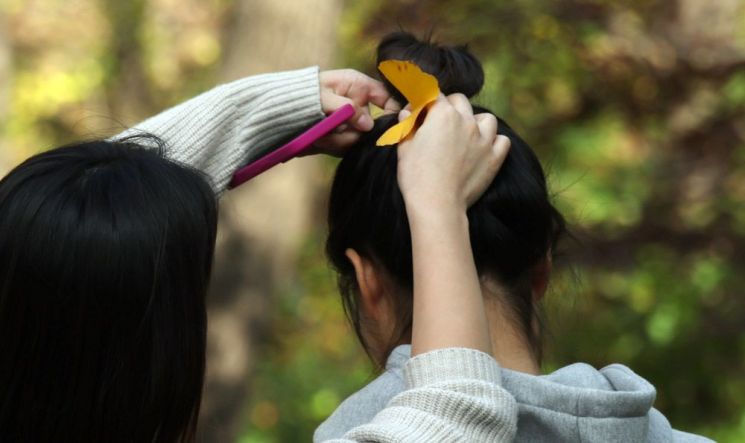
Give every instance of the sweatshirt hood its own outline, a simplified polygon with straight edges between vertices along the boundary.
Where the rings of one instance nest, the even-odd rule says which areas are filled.
[[[536,376],[506,369],[502,370],[504,387],[513,394],[520,403],[562,414],[578,417],[635,417],[647,414],[652,407],[656,397],[656,390],[652,385],[625,366],[614,364],[598,370],[587,364],[577,363],[558,370],[548,375]]]
[[[619,364],[614,364],[598,370],[588,364],[577,363],[562,368],[550,374],[538,376],[502,369],[502,386],[514,396],[520,407],[517,441],[564,441],[581,442],[594,441],[617,442],[655,442],[708,441],[710,440],[673,430],[667,419],[653,407],[657,392],[651,384],[627,367]]]

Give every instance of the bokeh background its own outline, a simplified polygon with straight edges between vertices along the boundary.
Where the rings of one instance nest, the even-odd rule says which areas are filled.
[[[0,173],[34,153],[75,139],[106,136],[214,85],[246,75],[318,64],[324,68],[354,67],[372,74],[373,50],[381,35],[402,28],[449,43],[468,43],[485,65],[487,85],[475,101],[490,107],[512,124],[536,149],[548,171],[556,201],[569,220],[578,241],[566,244],[546,305],[551,333],[545,371],[579,360],[601,367],[611,362],[624,362],[658,387],[657,405],[679,429],[703,433],[722,442],[745,441],[745,148],[745,0],[463,0],[455,1],[223,0],[0,0]],[[315,426],[346,396],[375,376],[342,315],[333,277],[323,257],[325,199],[335,160],[303,158],[273,170],[224,198],[215,281],[210,298],[209,374],[199,436],[206,442],[266,443],[309,440]]]

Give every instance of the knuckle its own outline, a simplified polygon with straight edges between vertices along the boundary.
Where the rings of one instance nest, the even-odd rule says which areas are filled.
[[[456,121],[459,117],[459,113],[451,106],[442,106],[439,110],[439,116],[444,119],[446,119],[450,121]]]
[[[484,114],[479,114],[484,121],[488,123],[496,125],[497,124],[497,120],[496,116],[490,113],[482,113]]]

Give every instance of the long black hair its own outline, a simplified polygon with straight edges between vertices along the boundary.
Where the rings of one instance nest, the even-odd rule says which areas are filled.
[[[364,347],[371,352],[361,333],[358,293],[354,267],[344,253],[349,247],[376,263],[396,286],[393,302],[398,315],[397,326],[387,350],[405,341],[410,332],[412,317],[412,257],[410,232],[403,199],[397,184],[397,148],[383,148],[374,146],[378,137],[398,121],[396,116],[385,116],[376,120],[374,129],[362,137],[338,165],[329,200],[327,254],[338,273],[338,281],[344,307]],[[482,196],[468,211],[471,244],[479,275],[492,278],[506,289],[505,301],[539,361],[541,353],[541,330],[538,304],[532,297],[531,282],[538,267],[549,255],[565,229],[564,219],[550,201],[543,169],[532,149],[504,120],[499,119],[498,133],[510,138],[512,145],[508,156],[497,176]],[[462,93],[470,98],[481,90],[484,80],[484,73],[480,63],[464,46],[448,47],[420,41],[410,34],[399,32],[386,36],[378,46],[377,62],[392,59],[412,61],[437,78],[443,94]],[[386,81],[390,93],[405,104],[405,97]],[[491,112],[476,105],[473,112]],[[386,356],[371,356],[378,363]]]
[[[205,297],[210,275],[216,234],[217,206],[213,191],[202,174],[164,158],[164,148],[156,138],[150,137],[107,141],[91,141],[44,152],[25,161],[0,181],[0,436],[1,441],[76,442],[172,442],[193,441],[201,397],[205,366],[206,326]]]

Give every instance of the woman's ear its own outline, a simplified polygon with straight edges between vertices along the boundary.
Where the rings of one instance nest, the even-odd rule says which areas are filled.
[[[533,272],[533,276],[531,284],[533,300],[537,302],[543,298],[548,287],[550,277],[552,270],[552,253],[550,249],[545,258],[535,265]]]
[[[365,314],[373,320],[380,320],[388,313],[384,312],[387,306],[380,275],[376,266],[372,261],[362,256],[355,249],[349,248],[345,251],[346,257],[350,260],[355,270],[356,279],[358,285],[361,304]]]

